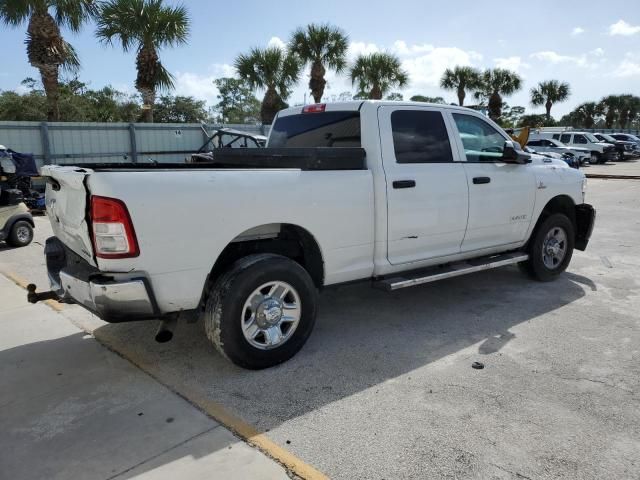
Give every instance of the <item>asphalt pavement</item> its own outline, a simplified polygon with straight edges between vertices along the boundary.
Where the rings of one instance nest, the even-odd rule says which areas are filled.
[[[598,209],[596,228],[587,252],[576,252],[567,273],[553,283],[536,283],[511,266],[390,293],[375,291],[365,284],[328,289],[322,295],[316,328],[302,352],[281,366],[258,372],[239,369],[221,358],[208,343],[201,324],[180,324],[171,343],[159,345],[153,341],[157,321],[107,325],[76,307],[65,308],[59,315],[70,319],[153,378],[234,429],[254,429],[267,446],[289,455],[335,479],[445,478],[566,479],[640,479],[640,219],[640,180],[590,180],[586,199]],[[0,269],[45,286],[41,243],[50,232],[45,219],[39,218],[36,242],[23,250],[0,250]],[[27,437],[16,439],[21,448],[30,448]],[[472,369],[472,362],[483,362],[484,369]]]

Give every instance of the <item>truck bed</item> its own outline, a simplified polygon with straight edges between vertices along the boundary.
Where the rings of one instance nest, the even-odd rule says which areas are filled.
[[[346,147],[342,148],[326,147],[314,148],[264,148],[242,149],[223,148],[213,151],[214,159],[205,162],[199,161],[188,163],[80,163],[74,165],[80,168],[88,168],[94,171],[166,170],[171,169],[219,169],[223,168],[236,169],[279,169],[288,168],[306,171],[347,170],[366,170],[365,150],[361,148]]]

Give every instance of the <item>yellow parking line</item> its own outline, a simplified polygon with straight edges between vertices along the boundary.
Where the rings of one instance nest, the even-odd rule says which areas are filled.
[[[328,480],[327,476],[277,444],[253,426],[232,413],[221,404],[211,400],[201,392],[195,390],[178,380],[168,375],[163,375],[161,370],[157,366],[146,363],[135,355],[122,353],[114,344],[94,330],[84,326],[79,322],[72,322],[93,336],[102,344],[119,355],[123,357],[175,393],[189,402],[226,427],[238,436],[284,466],[289,471],[306,480]],[[12,272],[0,272],[17,285],[26,290],[28,283],[19,276]],[[53,309],[59,312],[63,310],[63,304],[47,299],[46,304]]]

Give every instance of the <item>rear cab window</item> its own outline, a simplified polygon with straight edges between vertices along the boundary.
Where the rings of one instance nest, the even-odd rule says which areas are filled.
[[[360,115],[359,111],[327,111],[325,112],[303,113],[283,116],[276,119],[269,137],[267,147],[274,148],[302,148],[325,147],[361,147],[361,136]]]
[[[395,157],[397,163],[446,163],[453,162],[452,152],[448,134],[442,113],[438,111],[416,110],[396,110],[391,113],[391,123]]]

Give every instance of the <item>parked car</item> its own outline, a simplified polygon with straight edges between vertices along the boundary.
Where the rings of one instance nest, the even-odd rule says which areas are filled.
[[[556,159],[527,154],[496,124],[475,111],[461,107],[410,102],[356,101],[289,108],[277,113],[265,149],[221,149],[210,164],[132,164],[44,166],[41,173],[47,177],[47,210],[55,236],[47,240],[45,252],[52,291],[39,293],[29,285],[30,302],[53,297],[80,304],[106,321],[162,319],[156,340],[168,340],[178,317],[202,318],[208,338],[225,357],[243,367],[259,370],[290,359],[304,344],[313,330],[320,289],[347,282],[365,281],[389,291],[510,264],[520,264],[526,272],[539,281],[553,280],[567,268],[574,249],[585,250],[594,224],[595,210],[585,202],[585,174]]]
[[[562,131],[563,132],[551,131],[540,131],[535,138],[544,138],[557,140],[568,146],[573,147],[587,148],[591,153],[589,162],[593,164],[599,163],[603,163],[610,160],[614,160],[618,157],[614,146],[606,143],[601,142],[592,134],[588,132]]]
[[[635,156],[634,150],[635,144],[631,142],[619,140],[609,135],[601,133],[594,133],[593,135],[599,140],[603,142],[608,143],[614,146],[618,155],[618,160],[623,161],[632,156]]]
[[[631,142],[635,144],[638,150],[640,150],[640,139],[638,136],[630,134],[620,133],[614,133],[610,135],[617,140],[627,141]]]
[[[555,159],[564,161],[568,165],[572,168],[578,169],[580,165],[578,161],[572,153],[567,152],[563,153],[551,152],[540,152],[526,145],[523,149],[526,153],[534,154],[537,156],[543,157],[543,161],[549,163],[548,159]]]
[[[591,156],[591,152],[588,148],[570,147],[565,145],[557,140],[539,137],[535,134],[530,136],[530,140],[527,142],[527,146],[531,147],[538,152],[553,152],[562,154],[568,152],[574,155],[580,165],[582,165],[589,162]]]

